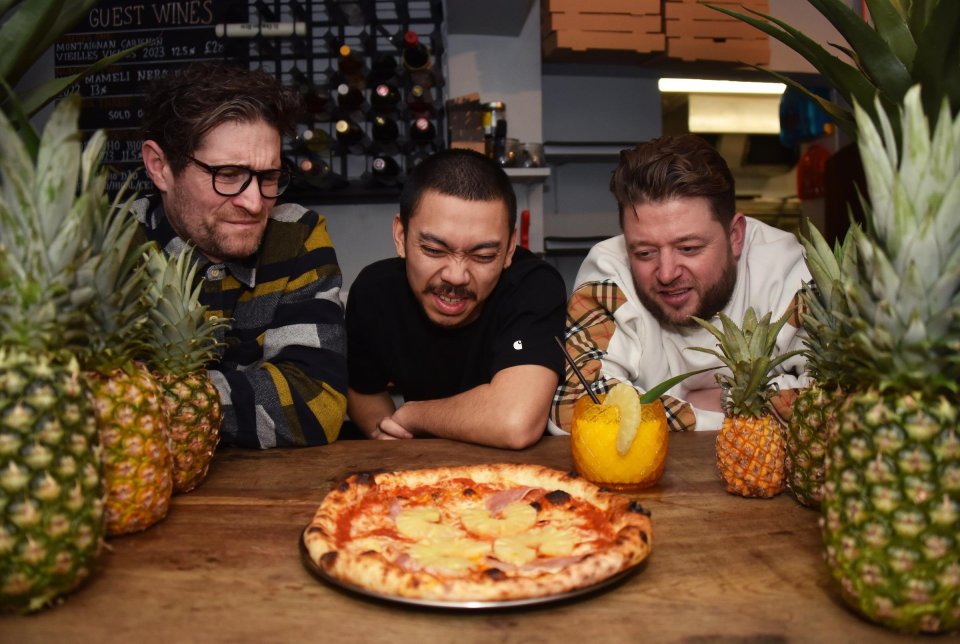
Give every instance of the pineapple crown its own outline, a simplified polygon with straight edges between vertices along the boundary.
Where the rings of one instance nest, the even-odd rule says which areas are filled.
[[[859,104],[854,106],[860,134],[858,142],[867,181],[867,196],[861,195],[867,220],[866,229],[851,228],[857,256],[840,272],[851,326],[849,363],[856,369],[859,385],[941,393],[958,391],[960,376],[960,216],[960,118],[953,118],[945,100],[932,132],[922,106],[919,86],[906,93],[901,113],[902,147],[898,147],[894,129],[886,115],[881,113],[878,128]]]
[[[78,126],[79,99],[70,97],[60,102],[47,123],[34,159],[4,114],[0,112],[0,243],[3,251],[0,255],[0,343],[35,350],[58,350],[67,348],[86,334],[85,311],[93,299],[92,293],[76,284],[79,267],[92,254],[92,244],[86,230],[105,202],[106,172],[100,167],[106,138],[102,131],[96,132],[83,150]]]
[[[801,240],[805,248],[805,260],[813,279],[801,289],[799,317],[806,334],[804,339],[807,373],[824,386],[846,386],[850,372],[842,364],[851,330],[848,322],[849,312],[844,295],[841,277],[842,267],[851,265],[855,258],[856,249],[852,234],[849,230],[844,239],[832,249],[817,228],[811,228]]]
[[[154,245],[150,245],[143,256],[143,264],[149,279],[143,297],[150,310],[147,332],[150,346],[148,360],[154,370],[165,374],[184,375],[199,370],[215,357],[220,343],[217,338],[219,332],[229,326],[226,318],[212,317],[205,319],[206,306],[199,304],[202,281],[196,279],[197,265],[192,247],[186,247],[174,258],[168,256]]]
[[[796,310],[792,306],[777,320],[771,323],[772,313],[768,312],[759,321],[754,310],[751,306],[745,313],[742,325],[738,327],[724,312],[719,313],[722,330],[709,322],[696,317],[691,318],[710,333],[718,340],[719,351],[711,348],[693,347],[688,348],[714,355],[730,370],[730,374],[718,373],[716,378],[724,392],[724,411],[729,416],[742,416],[758,418],[768,413],[770,399],[778,389],[770,384],[774,367],[802,351],[792,351],[773,356],[779,332]]]

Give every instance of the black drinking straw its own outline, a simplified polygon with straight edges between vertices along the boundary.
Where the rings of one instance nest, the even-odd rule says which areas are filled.
[[[577,367],[559,337],[555,336],[555,339],[569,364],[583,385],[585,389],[595,404],[601,404],[595,393],[591,390],[589,385],[583,375]]]

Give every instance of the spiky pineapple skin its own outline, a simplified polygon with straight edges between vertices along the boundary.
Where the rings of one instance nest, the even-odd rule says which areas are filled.
[[[875,622],[904,632],[946,632],[960,627],[960,435],[956,405],[945,398],[931,399],[918,394],[883,396],[873,389],[847,398],[839,418],[838,434],[828,453],[821,523],[826,559],[847,603]]]
[[[0,610],[37,610],[80,585],[94,570],[101,549],[104,526],[98,433],[76,362],[52,360],[48,356],[14,350],[0,350],[0,533]]]
[[[728,492],[747,497],[769,498],[783,491],[785,484],[784,464],[785,444],[782,427],[776,419],[768,414],[758,418],[731,416],[726,417],[716,440],[717,468]]]
[[[825,389],[814,383],[799,393],[793,405],[791,418],[787,425],[785,468],[788,487],[798,502],[807,507],[819,507],[822,500],[826,453],[830,436],[836,433],[838,409],[844,400],[842,391],[838,389]]]
[[[91,374],[90,381],[96,420],[104,453],[103,470],[107,494],[105,512],[107,535],[114,536],[144,530],[164,518],[169,508],[173,483],[173,467],[166,419],[161,404],[163,392],[158,382],[142,364],[134,363],[129,373],[120,368],[107,375]]]
[[[163,405],[168,424],[173,454],[173,493],[184,493],[195,489],[206,477],[219,440],[222,411],[219,393],[204,370],[180,377],[173,375],[157,376],[164,390]]]

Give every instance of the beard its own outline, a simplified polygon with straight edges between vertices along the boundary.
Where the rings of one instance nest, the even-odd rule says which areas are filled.
[[[697,309],[692,314],[681,317],[674,315],[658,301],[656,297],[645,290],[634,280],[635,289],[641,302],[645,307],[663,327],[675,330],[699,328],[693,317],[709,320],[724,308],[729,301],[735,287],[737,275],[737,264],[729,254],[728,260],[717,280],[706,288],[699,291],[700,299]],[[673,284],[663,286],[667,288],[681,288],[689,286],[678,280]]]
[[[183,194],[175,193],[166,214],[169,222],[180,237],[192,244],[209,259],[216,262],[240,261],[249,257],[258,251],[265,232],[265,228],[253,229],[242,233],[226,234],[218,227],[220,210],[211,216],[189,220],[189,213],[197,209]],[[253,218],[249,213],[240,213],[238,218]]]

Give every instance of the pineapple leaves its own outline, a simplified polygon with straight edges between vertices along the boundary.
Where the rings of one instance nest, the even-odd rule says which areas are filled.
[[[885,38],[886,34],[892,31],[889,25],[890,12],[885,13],[886,25],[886,33],[882,34],[873,28],[850,8],[849,4],[838,0],[809,0],[810,4],[820,11],[850,44],[857,53],[857,62],[871,80],[880,90],[887,100],[898,102],[912,84],[910,72],[906,64],[891,50],[891,46]],[[878,0],[874,0],[873,4],[882,5]],[[857,95],[861,101],[865,97]]]
[[[56,231],[66,220],[74,200],[76,186],[79,178],[81,151],[80,133],[77,129],[77,122],[79,115],[79,99],[74,96],[63,101],[53,113],[43,132],[37,156],[36,194],[37,200],[37,208],[47,214],[40,222],[48,228],[42,232],[43,239],[52,239]]]
[[[932,6],[931,15],[918,41],[918,48],[913,67],[914,81],[922,86],[923,102],[926,113],[932,121],[940,108],[940,101],[946,96],[953,115],[960,109],[960,2],[943,0]],[[916,5],[923,4],[917,0],[914,4],[914,11],[920,11]]]
[[[889,45],[890,49],[903,64],[908,69],[912,68],[917,46],[915,39],[904,16],[890,0],[866,0],[870,15],[877,33]]]
[[[689,349],[714,355],[731,370],[731,375],[721,373],[717,375],[717,380],[726,392],[732,409],[748,410],[748,415],[761,416],[773,388],[769,385],[773,368],[794,356],[802,354],[802,350],[790,351],[773,356],[779,332],[795,312],[794,306],[790,308],[778,319],[771,323],[772,313],[768,313],[758,320],[752,306],[745,313],[742,325],[738,327],[731,319],[722,312],[718,314],[721,325],[720,329],[709,322],[693,316],[695,322],[708,331],[719,341],[719,351],[702,347],[688,347]]]
[[[753,14],[760,16],[762,20],[742,13],[730,10],[720,6],[704,3],[706,6],[748,23],[782,42],[799,53],[821,72],[848,103],[852,103],[854,98],[867,105],[872,105],[872,100],[878,89],[868,77],[855,67],[841,60],[828,52],[816,42],[792,26],[770,15],[748,9]]]

